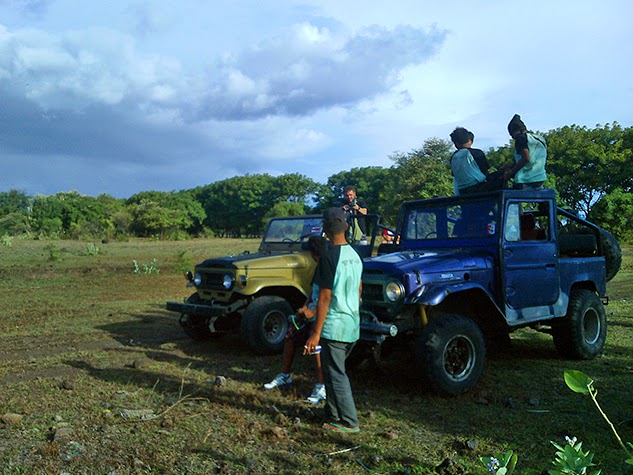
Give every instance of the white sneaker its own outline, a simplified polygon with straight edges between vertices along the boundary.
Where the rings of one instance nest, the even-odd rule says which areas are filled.
[[[267,390],[271,390],[276,388],[289,386],[293,384],[293,380],[291,379],[290,375],[286,375],[280,372],[271,382],[264,384],[264,388]]]
[[[307,401],[313,404],[319,404],[326,399],[326,390],[324,384],[316,384],[311,395],[307,399]]]

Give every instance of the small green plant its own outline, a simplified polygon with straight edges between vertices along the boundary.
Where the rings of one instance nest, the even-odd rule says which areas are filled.
[[[133,274],[157,274],[161,272],[158,267],[158,263],[156,257],[149,263],[145,263],[140,266],[136,260],[133,260]]]
[[[188,250],[183,250],[178,252],[176,257],[175,272],[179,274],[182,274],[191,269],[192,265],[190,260],[187,256]]]
[[[633,444],[629,443],[625,445],[612,423],[602,409],[597,400],[598,391],[594,388],[592,379],[580,371],[574,370],[564,370],[564,378],[567,385],[574,392],[586,395],[589,395],[600,413],[610,427],[616,438],[619,444],[625,452],[626,456],[625,463],[633,465]],[[574,472],[562,472],[565,473],[576,473]],[[586,472],[578,472],[582,473]]]
[[[595,466],[593,459],[594,455],[590,451],[582,452],[582,442],[577,441],[575,437],[572,438],[566,437],[567,444],[564,447],[552,441],[550,441],[557,450],[555,459],[552,463],[556,468],[547,472],[551,475],[600,475],[602,469],[594,470],[589,468]]]
[[[57,261],[61,260],[62,254],[62,252],[55,244],[51,243],[47,245],[46,245],[44,249],[49,252],[49,256],[48,260],[51,261]]]
[[[100,248],[97,246],[92,242],[88,242],[86,246],[86,255],[98,255],[100,252]]]
[[[13,245],[13,237],[8,235],[9,234],[4,234],[1,238],[0,243],[1,241],[2,245],[8,248],[11,248]]]
[[[508,475],[514,472],[515,467],[517,463],[518,458],[516,454],[515,455],[511,449],[503,455],[495,457],[480,457],[480,460],[486,469],[491,473],[498,475]]]

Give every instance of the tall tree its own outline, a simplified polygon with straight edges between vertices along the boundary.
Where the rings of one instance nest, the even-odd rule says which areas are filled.
[[[266,173],[259,175],[252,175],[238,176],[213,183],[197,191],[196,195],[203,205],[207,214],[206,225],[217,234],[221,236],[231,236],[256,235],[261,232],[263,219],[267,211],[271,209],[276,201],[274,190],[274,178]]]
[[[618,188],[603,196],[592,208],[587,219],[608,230],[617,238],[622,242],[633,242],[633,193]]]
[[[0,234],[19,235],[29,234],[30,228],[28,217],[29,207],[31,202],[31,198],[23,192],[13,189],[7,192],[0,192]]]
[[[421,149],[414,150],[408,153],[394,153],[389,157],[396,165],[395,173],[390,174],[390,182],[381,196],[381,200],[383,204],[383,213],[387,222],[394,222],[400,205],[404,201],[450,195],[453,193],[450,165],[450,157],[452,156],[453,146],[451,142],[437,138],[430,138],[425,141]]]
[[[280,175],[273,179],[273,194],[276,202],[282,202],[305,203],[308,197],[315,194],[320,186],[313,180],[303,175],[296,173]]]
[[[126,201],[132,217],[131,228],[141,235],[159,235],[163,237],[183,231],[193,235],[202,231],[206,214],[202,205],[196,200],[191,192],[164,192],[150,191],[135,194]],[[121,213],[116,215],[118,220],[124,217]]]
[[[563,127],[549,132],[546,136],[548,144],[548,155],[547,172],[555,177],[555,186],[561,199],[569,206],[586,215],[590,214],[593,205],[609,192],[617,188],[625,190],[631,189],[632,178],[630,164],[632,154],[631,149],[624,146],[624,137],[622,128],[617,123],[612,126],[608,124],[591,129],[575,125]]]
[[[0,214],[5,214],[17,212],[27,214],[32,199],[25,193],[16,189],[12,189],[7,192],[0,192]]]
[[[49,237],[58,237],[64,231],[62,219],[63,209],[63,202],[56,196],[36,195],[33,199],[29,219],[32,231],[39,234]]]

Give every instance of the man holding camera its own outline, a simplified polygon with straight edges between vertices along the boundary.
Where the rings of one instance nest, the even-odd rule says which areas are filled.
[[[364,200],[358,199],[356,190],[353,185],[349,185],[344,188],[344,197],[342,208],[347,214],[348,229],[349,241],[353,243],[358,243],[365,240],[367,232],[365,218],[359,218],[359,215],[366,215],[368,211]]]
[[[364,200],[357,198],[357,193],[355,188],[353,185],[349,185],[344,188],[344,194],[345,198],[342,207],[344,211],[350,212],[350,214],[362,214],[366,215],[368,211]]]

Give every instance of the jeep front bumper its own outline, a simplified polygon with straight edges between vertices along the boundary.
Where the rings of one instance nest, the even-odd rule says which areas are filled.
[[[361,310],[360,335],[361,340],[367,340],[382,344],[388,336],[395,337],[398,332],[398,327],[394,324],[389,324],[381,323],[378,319],[372,312],[365,310]]]
[[[246,300],[242,300],[231,304],[220,304],[212,302],[208,304],[196,304],[184,302],[175,302],[171,301],[166,303],[166,308],[167,310],[189,315],[194,316],[208,317],[215,318],[235,312],[246,306],[249,302]]]

